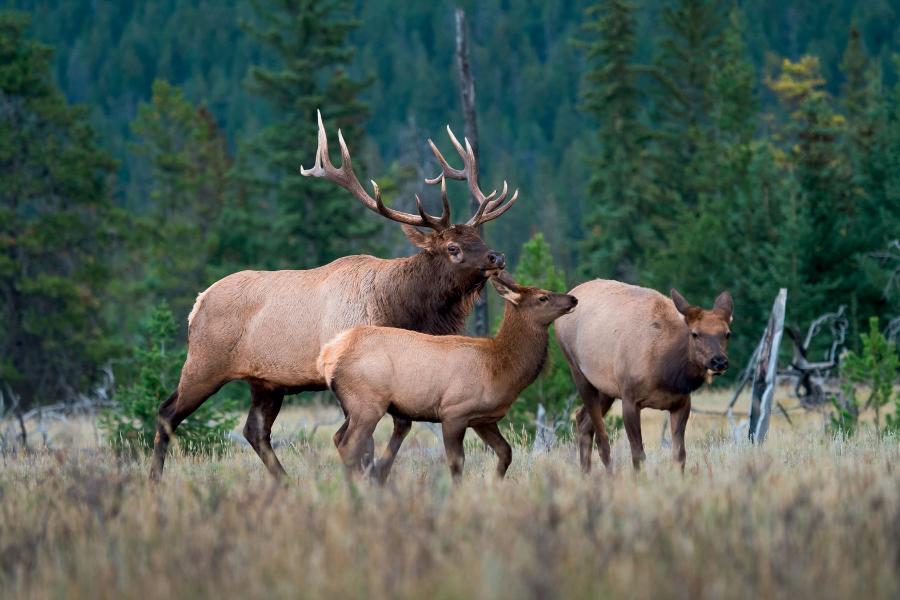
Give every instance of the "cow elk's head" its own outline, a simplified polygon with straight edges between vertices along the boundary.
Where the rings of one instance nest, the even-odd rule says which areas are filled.
[[[318,146],[314,166],[309,169],[300,168],[303,175],[324,178],[348,190],[367,208],[389,219],[403,224],[404,233],[415,246],[438,258],[461,279],[469,280],[476,278],[482,281],[505,268],[505,256],[488,248],[479,235],[478,226],[503,215],[518,200],[518,189],[508,198],[508,186],[504,180],[499,196],[496,190],[485,196],[478,184],[478,167],[473,150],[468,140],[464,138],[465,148],[456,138],[448,126],[447,130],[453,144],[463,161],[463,168],[459,169],[450,166],[430,139],[429,144],[441,168],[441,173],[425,182],[429,184],[440,185],[443,210],[439,217],[425,212],[420,198],[416,195],[417,214],[403,212],[384,206],[378,184],[371,180],[374,198],[363,188],[352,169],[350,153],[340,131],[338,137],[342,160],[340,168],[334,167],[329,158],[327,137],[320,111],[318,117]],[[451,224],[446,179],[467,181],[470,192],[479,204],[478,209],[465,224]],[[428,232],[416,228],[425,228],[432,231]]]
[[[526,318],[541,326],[547,326],[559,317],[574,310],[578,302],[577,298],[568,294],[556,293],[540,288],[519,285],[505,272],[499,272],[491,277],[491,282],[498,294],[516,310],[521,311]]]
[[[690,360],[713,375],[720,375],[728,369],[727,347],[731,332],[730,326],[733,319],[733,301],[729,292],[722,292],[715,301],[713,308],[709,310],[690,305],[687,301],[674,287],[670,293],[676,309],[682,314],[689,331],[688,352]]]

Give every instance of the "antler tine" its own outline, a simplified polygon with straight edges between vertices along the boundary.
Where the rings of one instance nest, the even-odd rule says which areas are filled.
[[[420,209],[420,216],[388,208],[384,205],[378,185],[371,180],[374,195],[374,199],[363,188],[352,169],[351,155],[340,129],[337,131],[342,161],[340,168],[336,168],[331,162],[329,157],[327,136],[321,112],[317,109],[318,133],[318,143],[314,165],[309,170],[300,166],[301,175],[321,178],[339,185],[353,194],[363,205],[389,219],[414,226],[428,227],[438,230],[443,229],[449,221],[449,216],[445,213],[440,219],[428,216]]]
[[[512,206],[517,200],[519,196],[519,191],[516,189],[509,201],[494,210],[485,213],[481,218],[478,224],[486,223],[499,217],[512,207]]]

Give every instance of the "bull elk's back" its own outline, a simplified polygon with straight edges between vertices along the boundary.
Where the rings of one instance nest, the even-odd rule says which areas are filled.
[[[671,332],[684,327],[684,321],[670,300],[657,291],[610,280],[596,279],[580,285],[569,292],[579,299],[579,310],[558,320],[556,326],[557,337],[569,357],[589,380],[603,383],[602,393],[614,397],[620,397],[619,381],[641,379],[651,375],[650,371],[657,363],[656,359]]]
[[[328,265],[311,270],[245,271],[230,275],[217,282],[200,295],[192,313],[189,330],[189,354],[215,355],[227,368],[229,378],[259,378],[288,387],[318,383],[323,385],[315,368],[315,362],[323,343],[342,331],[358,324],[378,322],[377,311],[364,300],[371,297],[365,289],[387,261],[367,256],[353,256],[339,259]]]

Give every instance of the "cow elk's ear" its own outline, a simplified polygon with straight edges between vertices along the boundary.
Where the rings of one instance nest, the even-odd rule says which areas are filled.
[[[430,247],[429,240],[429,236],[411,225],[403,224],[402,229],[408,240],[415,246],[422,249],[427,249]]]
[[[714,305],[714,310],[722,313],[726,321],[730,323],[733,319],[732,312],[733,314],[733,300],[729,292],[725,291],[716,298]]]
[[[514,305],[518,305],[521,299],[521,294],[512,290],[512,289],[492,276],[491,281],[495,289],[500,296]]]
[[[678,312],[687,317],[691,306],[683,296],[673,287],[670,291],[670,295]]]

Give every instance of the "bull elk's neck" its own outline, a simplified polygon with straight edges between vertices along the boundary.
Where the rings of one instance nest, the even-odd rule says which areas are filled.
[[[510,304],[506,303],[504,317],[498,333],[493,340],[491,362],[492,371],[500,377],[508,381],[516,396],[540,374],[546,360],[549,337],[549,326],[538,325],[524,317],[520,311],[513,308]]]
[[[705,366],[696,364],[692,358],[689,345],[690,339],[690,330],[685,326],[683,331],[679,330],[675,335],[672,343],[664,354],[662,362],[662,382],[665,388],[672,392],[679,394],[690,394],[701,386],[705,380],[706,370]]]
[[[481,277],[474,277],[467,281],[461,281],[452,271],[445,260],[428,252],[421,252],[410,257],[397,260],[396,268],[388,273],[388,292],[381,295],[379,304],[387,325],[435,335],[457,334],[461,331],[478,295],[484,286],[485,280]]]

